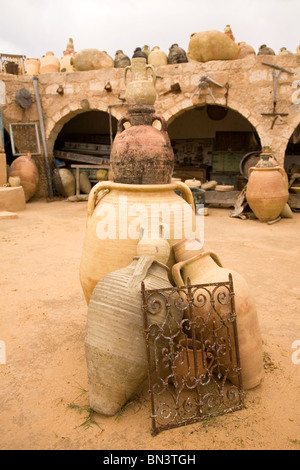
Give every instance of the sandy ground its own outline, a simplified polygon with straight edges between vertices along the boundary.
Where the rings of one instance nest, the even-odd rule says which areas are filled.
[[[115,417],[106,417],[95,414],[89,415],[88,383],[84,349],[84,343],[87,308],[79,281],[79,268],[86,222],[86,202],[70,203],[63,201],[45,202],[40,201],[29,203],[18,219],[0,221],[0,257],[1,261],[0,284],[1,299],[0,322],[0,340],[6,344],[6,364],[0,364],[0,449],[51,449],[160,450],[229,449],[300,449],[300,365],[292,362],[293,343],[300,338],[300,317],[299,312],[300,290],[300,213],[294,213],[294,219],[284,219],[272,226],[255,221],[229,218],[229,209],[210,209],[205,221],[205,246],[218,254],[224,265],[236,270],[246,278],[255,296],[263,340],[265,375],[262,385],[246,393],[245,409],[206,421],[162,432],[155,437],[151,436],[150,402],[147,390]]]

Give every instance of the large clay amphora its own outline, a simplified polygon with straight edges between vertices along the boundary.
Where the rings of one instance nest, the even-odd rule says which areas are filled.
[[[254,299],[246,282],[240,274],[232,270],[223,267],[217,255],[211,252],[204,252],[196,256],[176,264],[172,268],[173,279],[178,286],[186,285],[188,277],[192,284],[199,284],[223,282],[228,281],[229,272],[233,278],[233,285],[235,296],[235,309],[237,317],[237,323],[238,339],[242,381],[244,390],[253,388],[260,384],[263,378],[263,363],[262,342]],[[207,298],[207,309],[199,308],[198,315],[208,315],[210,306]],[[238,386],[236,374],[229,374],[229,380]],[[213,334],[207,333],[207,339],[213,339]],[[225,304],[223,315],[228,308]],[[224,364],[226,363],[226,359],[224,359]]]
[[[156,78],[156,74],[154,69],[152,65],[146,63],[146,59],[142,57],[131,58],[131,65],[126,67],[125,66],[124,77],[126,88],[125,95],[126,101],[129,105],[144,104],[153,105],[156,99],[156,92],[155,88]],[[149,81],[148,73],[149,69],[152,73],[152,77]],[[131,73],[131,79],[132,80],[128,81],[128,74],[129,70]]]
[[[249,168],[248,174],[249,174],[247,187],[246,190],[246,199],[251,209],[259,220],[263,222],[267,222],[278,218],[287,203],[289,196],[287,180],[287,176],[284,169],[280,166],[276,166],[270,162],[268,154],[262,154],[263,159],[262,163],[260,162],[254,167]]]
[[[168,269],[165,265],[157,262],[153,256],[144,255],[135,258],[130,265],[107,275],[98,282],[93,292],[89,303],[85,344],[89,384],[89,393],[90,407],[97,412],[106,415],[115,415],[147,378],[148,366],[145,342],[142,306],[141,282],[144,282],[146,289],[158,289],[171,287],[168,277]],[[162,325],[166,318],[166,306],[162,306],[159,312],[149,313],[148,323]],[[179,323],[182,319],[182,312],[175,308],[171,300],[173,319],[170,328],[171,333],[177,331]],[[178,296],[174,293],[174,301]]]
[[[37,58],[27,58],[25,62],[26,64],[26,70],[28,75],[38,75],[40,71],[40,60]]]
[[[39,181],[39,175],[37,167],[31,156],[30,152],[26,155],[22,156],[16,158],[12,163],[9,169],[8,177],[20,176],[20,183],[24,190],[25,198],[26,202],[30,200],[34,195],[38,187]]]
[[[189,41],[187,57],[189,61],[204,62],[215,60],[232,60],[237,59],[241,48],[225,34],[219,31],[212,30],[210,31],[204,31],[192,34]]]
[[[118,122],[118,130],[113,143],[110,156],[111,167],[113,180],[118,183],[133,184],[166,184],[170,183],[174,167],[174,154],[168,134],[166,121],[161,117],[153,113],[147,113],[147,119],[151,118],[150,124],[160,120],[161,126],[161,131],[150,125],[134,125],[126,129],[124,128],[124,124],[131,121],[131,117],[129,114]]]
[[[183,183],[174,183],[166,185],[126,185],[107,181],[97,183],[90,192],[88,202],[88,217],[80,268],[80,281],[87,303],[97,282],[107,274],[111,272],[127,266],[135,255],[140,235],[141,225],[150,217],[161,215],[162,223],[166,224],[169,228],[166,238],[171,246],[175,243],[196,230],[193,197],[189,188]],[[169,268],[175,263],[173,249],[167,262]],[[183,197],[175,193],[176,189],[182,191]]]

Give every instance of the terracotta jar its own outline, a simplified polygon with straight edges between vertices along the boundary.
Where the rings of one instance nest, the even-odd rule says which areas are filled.
[[[131,65],[126,67],[124,73],[125,87],[126,85],[125,96],[126,101],[129,105],[142,104],[146,104],[153,105],[156,99],[156,92],[155,88],[156,78],[156,74],[154,69],[152,65],[146,63],[146,59],[142,57],[131,58]],[[152,73],[152,77],[149,81],[148,73],[149,69]],[[132,80],[128,81],[128,72],[131,72],[131,79]]]
[[[192,232],[196,232],[193,199],[191,192],[184,183],[177,183],[161,185],[132,185],[118,184],[111,181],[104,181],[96,184],[90,192],[88,202],[88,217],[80,267],[80,280],[87,304],[97,282],[107,274],[111,272],[127,266],[136,254],[137,246],[139,240],[141,226],[145,220],[158,214],[162,216],[162,223],[168,225],[168,241],[171,247],[185,236],[193,237]],[[169,268],[175,263],[173,251],[171,251],[167,264]],[[183,193],[183,198],[174,192],[179,189]]]
[[[40,71],[40,60],[37,58],[27,58],[26,61],[26,70],[28,75],[38,75]]]
[[[58,171],[60,178],[62,186],[62,195],[65,197],[69,197],[75,195],[76,185],[75,177],[74,175],[69,169],[65,168],[59,168]]]
[[[238,58],[241,59],[251,56],[256,56],[256,53],[254,48],[250,45],[245,42],[239,42],[238,44],[240,48],[240,52]]]
[[[66,54],[61,58],[60,63],[60,72],[71,73],[73,73],[75,70],[74,66],[72,65],[71,60],[73,56],[73,54]]]
[[[271,162],[270,162],[268,154],[261,154],[263,158],[263,163],[259,162],[256,166],[249,169],[249,173],[248,182],[246,190],[246,199],[251,209],[259,220],[263,222],[274,220],[279,217],[285,206],[288,200],[289,196],[287,180],[287,176],[284,169],[280,166],[276,166]]]
[[[154,67],[167,65],[168,61],[167,60],[167,56],[165,52],[161,50],[158,46],[154,46],[156,47],[153,47],[149,55],[148,56],[148,64],[150,64],[154,66]]]
[[[217,255],[211,252],[204,252],[196,256],[185,261],[180,262],[174,265],[172,269],[173,278],[177,286],[186,285],[188,277],[192,284],[201,284],[228,281],[229,272],[232,274],[235,297],[235,309],[237,317],[237,323],[238,339],[242,380],[244,390],[253,388],[260,384],[263,378],[263,363],[262,342],[255,303],[254,299],[245,280],[240,274],[233,270],[223,267]],[[210,299],[206,298],[206,306],[197,311],[197,300],[195,304],[196,313],[205,317],[209,323]],[[231,382],[238,386],[236,374],[230,372],[228,377]],[[214,340],[213,335],[213,325],[209,325],[211,333],[207,332],[207,339]],[[229,306],[225,304],[220,309],[220,314],[225,316]],[[224,365],[229,366],[231,362],[227,353],[223,361]],[[224,328],[224,338],[227,334],[226,329],[220,324],[214,326]],[[218,290],[215,297],[217,299]],[[234,344],[232,349],[235,350]],[[233,336],[233,328],[231,332]]]
[[[166,184],[170,183],[174,167],[174,155],[170,140],[167,131],[167,126],[165,121],[162,117],[152,114],[152,121],[160,121],[162,127],[161,131],[150,125],[142,125],[132,126],[127,129],[124,128],[124,124],[131,121],[129,115],[118,121],[118,131],[116,135],[111,149],[110,162],[113,175],[113,180],[118,183],[133,184]]]
[[[188,387],[193,387],[195,380],[200,378],[200,383],[202,383],[200,376],[204,378],[213,364],[214,360],[214,356],[210,352],[206,352],[199,340],[195,340],[196,362],[195,360],[193,342],[191,338],[184,338],[179,341],[177,348],[178,357],[175,360],[176,372],[175,372],[178,382],[178,387],[181,388],[183,380]]]
[[[204,62],[215,60],[233,60],[238,58],[240,48],[234,41],[225,34],[219,31],[212,30],[192,34],[190,38],[187,55],[189,61]]]
[[[39,182],[39,175],[37,167],[31,156],[30,152],[26,155],[18,157],[14,160],[9,168],[8,177],[20,176],[20,183],[23,188],[26,202],[27,202],[33,197],[36,192]]]
[[[47,52],[45,56],[42,57],[40,64],[40,74],[49,73],[55,73],[60,71],[60,64],[59,60],[55,57],[53,52],[49,51],[50,52]]]
[[[169,49],[169,53],[167,59],[169,64],[183,63],[188,62],[188,59],[185,51],[181,48],[175,42]]]
[[[128,56],[124,54],[122,50],[117,50],[115,54],[114,65],[115,68],[124,68],[131,65],[130,64],[131,62],[129,57]]]
[[[145,343],[143,313],[142,309],[143,303],[141,288],[141,282],[144,282],[146,289],[158,289],[171,287],[168,277],[168,269],[164,264],[157,262],[153,256],[145,255],[135,258],[127,267],[113,272],[107,275],[100,280],[93,291],[88,308],[85,348],[88,373],[90,407],[97,412],[106,415],[114,415],[131,397],[148,376],[148,364]],[[152,311],[150,306],[148,318],[149,324],[162,325],[167,316],[166,306],[162,305],[159,311]],[[171,311],[175,321],[170,327],[170,333],[177,331],[176,322],[180,323],[182,319],[182,312],[173,306],[179,294],[174,293],[171,300]],[[164,344],[159,341],[159,350]]]

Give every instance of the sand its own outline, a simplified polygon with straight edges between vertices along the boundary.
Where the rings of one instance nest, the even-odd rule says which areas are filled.
[[[6,347],[6,363],[0,364],[0,449],[39,450],[180,450],[225,449],[262,450],[269,449],[300,450],[300,362],[300,351],[292,348],[300,338],[300,317],[299,313],[300,289],[300,213],[294,213],[293,219],[283,219],[272,226],[255,220],[242,220],[229,217],[230,209],[209,209],[209,216],[205,218],[205,247],[216,252],[225,266],[234,269],[245,277],[255,297],[263,341],[265,375],[263,384],[245,393],[245,409],[187,426],[164,431],[153,437],[151,433],[150,402],[147,388],[113,418],[89,412],[88,382],[84,346],[87,309],[79,281],[79,267],[86,224],[87,202],[72,203],[60,200],[48,203],[44,201],[31,201],[17,219],[0,220],[0,257],[1,261],[0,282],[1,301],[0,320],[0,343]]]

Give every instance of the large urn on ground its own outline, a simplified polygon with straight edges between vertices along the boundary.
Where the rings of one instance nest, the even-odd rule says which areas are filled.
[[[132,122],[136,124],[140,113],[136,113],[132,115],[129,114],[118,122],[118,131],[116,135],[112,146],[110,158],[112,174],[113,180],[118,183],[133,184],[166,184],[170,183],[174,167],[174,155],[169,137],[167,131],[166,121],[161,117],[153,113],[141,113],[139,117],[145,116],[147,125],[134,125],[126,129],[124,127],[125,122]],[[158,120],[161,124],[161,131],[150,125]]]
[[[163,264],[157,261],[154,256],[144,255],[135,258],[127,267],[108,274],[98,282],[93,292],[89,303],[85,344],[89,383],[89,395],[90,407],[97,412],[106,415],[114,415],[130,399],[147,377],[148,367],[143,324],[141,282],[143,281],[146,289],[158,289],[171,287],[168,277],[168,268]],[[156,314],[149,313],[149,324],[163,325],[167,314],[166,307],[162,307]],[[171,306],[174,320],[174,324],[170,326],[170,331],[176,331],[178,327],[176,323],[182,321],[182,312]],[[172,302],[179,297],[175,292],[172,296]],[[170,254],[165,252],[165,262]]]
[[[193,197],[189,188],[183,183],[176,183],[160,185],[144,185],[122,184],[107,181],[96,184],[92,189],[89,195],[88,206],[88,217],[80,268],[80,281],[87,303],[88,303],[94,288],[99,280],[109,273],[127,266],[136,254],[141,226],[149,219],[161,215],[161,222],[168,227],[165,237],[169,242],[171,246],[185,237],[192,237],[196,230]],[[171,268],[175,261],[173,249],[166,264]],[[175,193],[175,190],[182,191],[183,197]]]
[[[155,88],[156,78],[156,74],[154,69],[152,65],[146,63],[146,59],[142,57],[131,58],[131,65],[126,67],[125,66],[124,77],[126,88],[125,95],[126,101],[129,105],[144,104],[149,105],[153,105],[156,99],[156,92]],[[148,71],[152,72],[152,78],[149,79]],[[131,77],[130,82],[128,78],[129,76],[128,72],[131,72]]]
[[[249,169],[248,174],[249,174],[246,192],[246,199],[251,209],[259,220],[263,222],[274,220],[280,216],[288,200],[289,196],[287,180],[287,176],[284,169],[270,161],[270,155],[262,153],[262,158],[256,166]]]
[[[263,378],[263,365],[262,342],[259,326],[257,313],[254,299],[248,286],[244,278],[237,272],[224,267],[216,254],[211,252],[203,252],[196,256],[176,264],[172,268],[173,278],[177,286],[186,285],[188,277],[192,284],[202,284],[228,281],[229,272],[233,278],[233,284],[235,295],[235,309],[237,317],[237,325],[239,349],[243,387],[245,390],[253,388],[260,384]],[[210,299],[207,299],[207,308],[199,308],[199,315],[209,315]],[[236,386],[238,383],[236,374],[229,374],[229,378]],[[213,325],[211,325],[211,337],[208,331],[206,339],[213,340]],[[230,364],[229,357],[224,359],[224,363]],[[224,309],[221,313],[226,314],[227,305],[224,305]],[[228,335],[224,327],[224,338]],[[194,309],[197,311],[197,302]]]

